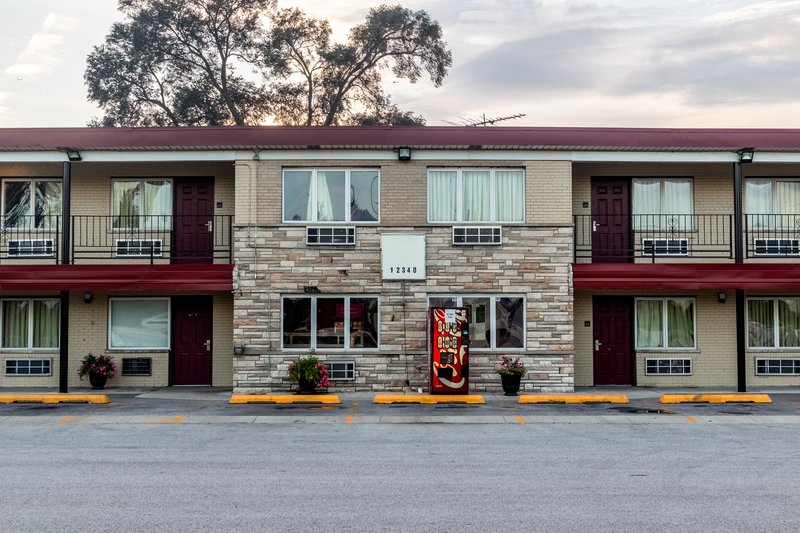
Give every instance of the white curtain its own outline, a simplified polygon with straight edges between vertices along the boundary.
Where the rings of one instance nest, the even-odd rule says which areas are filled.
[[[491,221],[490,202],[490,171],[463,171],[462,175],[463,201],[463,221],[484,222]]]
[[[663,347],[663,302],[660,300],[637,300],[636,305],[636,348],[658,348]]]
[[[637,179],[633,181],[633,201],[634,229],[638,230],[658,228],[658,221],[661,210],[661,185],[660,180],[654,179]]]
[[[748,229],[766,229],[775,228],[773,200],[772,181],[760,179],[748,179],[746,182],[745,192],[746,212],[748,216]]]
[[[171,182],[162,180],[156,181],[146,181],[144,184],[144,196],[143,200],[144,206],[143,213],[145,216],[142,227],[149,230],[163,230],[171,227],[170,220],[170,216],[172,212]]]
[[[503,222],[522,222],[524,219],[524,172],[520,170],[498,170],[495,172],[496,180],[496,220]]]
[[[670,229],[675,228],[681,230],[691,229],[693,226],[692,220],[693,216],[692,184],[690,180],[665,179],[663,183],[663,190],[661,206],[661,212],[664,216],[662,222],[661,229]]]
[[[457,221],[456,199],[457,187],[457,172],[448,170],[438,171],[430,170],[428,177],[428,217],[431,222],[453,222]]]
[[[325,172],[318,172],[316,177],[317,191],[317,200],[316,204],[317,214],[317,221],[334,221],[333,210],[333,204],[328,185]]]
[[[794,229],[796,226],[796,221],[800,216],[800,182],[794,181],[775,181],[776,190],[777,212],[780,216],[779,227],[785,229]]]
[[[774,300],[754,300],[748,300],[748,308],[747,312],[748,326],[748,347],[775,347],[774,322]]]

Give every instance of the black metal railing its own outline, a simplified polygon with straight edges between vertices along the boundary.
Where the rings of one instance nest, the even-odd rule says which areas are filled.
[[[574,215],[575,231],[574,258],[576,262],[589,259],[593,262],[633,262],[639,260],[655,261],[664,260],[729,259],[734,258],[733,227],[733,214],[621,214],[600,216]]]
[[[73,263],[84,261],[113,259],[122,261],[145,260],[151,263],[177,263],[232,262],[232,215],[197,216],[187,215],[123,216],[94,215],[73,215],[71,219],[72,234],[70,255]]]
[[[800,214],[746,214],[744,219],[745,253],[747,258],[800,258]]]
[[[56,263],[60,262],[61,237],[61,217],[56,215],[3,215],[0,219],[0,259],[4,262],[32,260]]]

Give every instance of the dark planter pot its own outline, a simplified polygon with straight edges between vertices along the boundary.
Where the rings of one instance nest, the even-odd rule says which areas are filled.
[[[522,375],[517,374],[513,375],[500,374],[502,385],[505,395],[510,396],[516,396],[520,388],[521,379]]]
[[[107,376],[93,373],[89,373],[89,381],[91,385],[93,390],[103,390],[107,382]]]
[[[313,393],[316,388],[316,383],[313,381],[302,380],[301,378],[298,382],[299,389],[301,393]]]

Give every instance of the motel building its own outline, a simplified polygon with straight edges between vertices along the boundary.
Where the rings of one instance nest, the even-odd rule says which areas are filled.
[[[466,307],[469,315],[469,391],[498,391],[501,385],[493,366],[502,354],[521,358],[527,367],[522,390],[569,392],[576,386],[712,387],[743,390],[800,385],[800,130],[714,130],[559,128],[385,127],[205,127],[143,129],[0,129],[0,366],[0,388],[52,387],[62,390],[89,386],[77,374],[82,356],[109,352],[119,368],[109,387],[211,385],[248,393],[290,390],[287,367],[295,358],[313,353],[330,365],[333,391],[372,391],[428,388],[430,307]]]

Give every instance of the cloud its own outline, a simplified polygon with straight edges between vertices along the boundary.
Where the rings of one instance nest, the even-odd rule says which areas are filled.
[[[18,54],[16,62],[7,68],[5,73],[12,76],[27,78],[36,77],[46,74],[59,64],[60,59],[59,48],[63,40],[63,32],[67,32],[77,27],[79,21],[75,18],[49,13],[42,24],[42,30],[32,35],[23,51]]]

